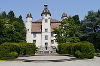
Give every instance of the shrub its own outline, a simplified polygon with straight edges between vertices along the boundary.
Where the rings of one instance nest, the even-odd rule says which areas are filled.
[[[18,53],[16,52],[9,52],[5,49],[4,48],[1,52],[0,50],[0,59],[3,60],[10,59],[14,59],[18,57]]]
[[[100,57],[100,53],[95,53],[95,56]]]
[[[7,42],[0,45],[0,59],[13,59],[18,57],[19,56],[30,55],[34,55],[35,53],[36,48],[35,44],[31,43],[11,43]]]
[[[67,43],[59,44],[58,47],[59,51],[57,51],[61,54],[69,54],[73,55],[78,58],[93,58],[95,53],[95,50],[93,44],[90,44],[92,43],[85,41],[81,41],[83,42],[73,43]]]
[[[82,54],[78,49],[75,53],[75,56],[78,58],[84,58]]]

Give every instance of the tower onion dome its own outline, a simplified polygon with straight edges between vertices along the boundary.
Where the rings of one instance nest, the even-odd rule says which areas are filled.
[[[63,12],[62,17],[67,17],[67,15],[68,14],[64,13]]]
[[[48,9],[48,5],[46,3],[44,6],[44,10],[42,12],[41,17],[43,13],[44,14],[50,14],[51,17],[51,14],[49,10]]]
[[[32,14],[30,13],[28,13],[26,18],[30,17],[31,18],[32,18]]]

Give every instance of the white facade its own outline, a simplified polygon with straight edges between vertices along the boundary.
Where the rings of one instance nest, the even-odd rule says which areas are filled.
[[[32,18],[31,17],[27,17],[25,26],[26,28],[26,39],[27,43],[33,43],[32,37],[33,39],[31,31],[32,29]]]
[[[45,18],[45,15],[43,15],[42,24],[42,32],[41,33],[35,32],[30,31],[32,30],[32,18],[30,18],[30,17],[26,19],[26,26],[25,24],[26,28],[26,32],[27,31],[26,35],[26,39],[27,43],[34,43],[35,40],[36,42],[35,43],[38,48],[42,46],[43,47],[47,46],[46,45],[45,46],[46,42],[48,47],[55,46],[56,48],[58,44],[57,43],[54,39],[56,38],[54,36],[56,35],[54,34],[53,33],[51,37],[51,32],[50,19],[50,15],[48,14]],[[47,39],[46,41],[46,36],[48,36]],[[47,19],[47,22],[44,21]],[[47,28],[47,33],[46,31]]]
[[[42,24],[40,25],[41,27],[41,29],[38,29],[42,31],[40,32],[32,32],[32,17],[31,13],[28,14],[26,20],[26,25],[25,23],[27,33],[26,31],[26,39],[27,43],[35,43],[38,48],[42,48],[40,47],[44,48],[48,47],[47,48],[53,47],[52,46],[57,48],[57,44],[58,45],[56,41],[55,40],[55,35],[57,34],[53,34],[51,30],[51,21],[50,16],[51,18],[51,13],[49,11],[47,7],[47,5],[45,5],[45,7],[41,15],[42,17],[42,21],[41,19]],[[34,30],[35,30],[35,29],[34,28]]]
[[[51,32],[50,19],[50,15],[48,14],[43,14],[42,17],[43,18],[42,21],[42,47],[48,46],[49,48],[51,45]]]

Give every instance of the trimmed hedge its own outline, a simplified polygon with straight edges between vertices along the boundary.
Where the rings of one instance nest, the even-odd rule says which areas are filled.
[[[35,53],[36,48],[35,44],[31,43],[11,43],[7,42],[0,45],[0,59],[14,59],[18,57],[19,56],[32,55],[36,54]]]
[[[85,41],[81,41],[83,42],[73,43],[67,43],[59,44],[58,47],[59,51],[58,49],[58,53],[63,54],[69,54],[73,55],[78,58],[88,58],[89,59],[94,58],[95,52],[95,51],[94,47],[92,43]]]

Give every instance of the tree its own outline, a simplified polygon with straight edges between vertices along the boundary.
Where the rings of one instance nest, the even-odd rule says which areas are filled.
[[[6,19],[0,19],[0,43],[7,42],[5,41],[10,41],[11,37],[10,39],[12,32],[9,32],[13,30],[11,29],[13,29],[11,24],[9,24],[9,19],[5,18]]]
[[[23,25],[16,21],[12,23],[14,24],[13,25],[15,29],[14,32],[12,40],[14,42],[25,42],[25,37],[26,39],[25,35],[26,37],[26,32],[24,27],[22,26]]]
[[[63,43],[72,42],[76,42],[80,41],[79,36],[78,38],[79,34],[79,26],[75,24],[74,19],[70,17],[66,19],[65,19],[60,22],[61,24],[61,26],[57,28],[54,29],[54,33],[58,35],[55,36],[58,43]]]
[[[3,11],[1,15],[3,18],[7,18],[7,15],[5,11]]]
[[[8,14],[9,17],[4,17],[5,12],[2,12],[0,16],[0,44],[6,42],[25,42],[26,33],[24,24],[22,18],[22,16],[18,16],[20,17],[16,18],[13,11],[10,11]]]
[[[98,42],[98,44],[100,43],[100,41],[98,41],[98,38],[100,40],[100,34],[99,36],[100,30],[100,10],[97,11],[99,12],[89,11],[87,16],[85,16],[84,20],[81,21],[81,32],[82,36],[81,40],[83,41],[84,40],[89,41],[93,43],[96,49],[97,49],[98,46],[96,46]],[[99,47],[98,49],[100,49]],[[99,46],[100,46],[100,45],[99,45]]]
[[[79,17],[80,16],[76,15],[72,17],[74,20],[75,24],[80,25],[80,22]]]
[[[10,11],[8,14],[8,18],[13,19],[15,18],[15,15],[13,11]]]

